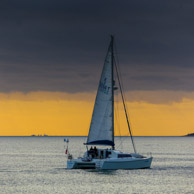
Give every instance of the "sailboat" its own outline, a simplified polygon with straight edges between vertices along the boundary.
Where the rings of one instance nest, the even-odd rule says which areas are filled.
[[[111,40],[109,45],[102,72],[98,88],[93,111],[87,142],[83,144],[85,144],[87,149],[83,157],[81,157],[74,159],[67,149],[66,154],[68,155],[67,166],[68,169],[100,169],[104,170],[129,169],[137,169],[150,168],[152,160],[152,156],[146,157],[137,153],[129,123],[127,111],[120,80],[115,58],[114,53],[114,38],[115,37],[111,36]],[[114,71],[117,73],[118,87],[119,85],[120,90],[127,123],[134,151],[134,153],[125,153],[121,151],[115,149],[114,132],[114,91],[117,89],[115,84]],[[94,148],[92,147],[89,150],[89,146],[94,146]],[[101,146],[106,146],[106,148],[101,148]]]

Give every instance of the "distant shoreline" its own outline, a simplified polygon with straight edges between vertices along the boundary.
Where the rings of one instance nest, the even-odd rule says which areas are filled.
[[[194,137],[194,133],[190,133],[186,135],[184,136],[186,137]]]

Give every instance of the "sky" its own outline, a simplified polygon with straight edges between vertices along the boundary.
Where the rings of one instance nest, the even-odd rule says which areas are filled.
[[[59,1],[50,0],[34,1],[16,0],[0,0],[0,7],[0,119],[0,136],[41,134],[56,135],[87,135],[90,123],[96,91],[110,38],[110,34],[115,35],[116,47],[116,55],[119,59],[119,65],[123,81],[131,124],[134,135],[160,135],[183,135],[194,131],[194,83],[194,58],[193,54],[194,46],[194,28],[193,24],[194,18],[194,0],[166,0],[160,1],[146,0],[105,0],[94,1],[84,0]],[[128,134],[123,114],[121,118],[121,134]]]

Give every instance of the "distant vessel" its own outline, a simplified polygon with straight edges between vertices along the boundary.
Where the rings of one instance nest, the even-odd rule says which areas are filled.
[[[136,151],[133,138],[128,119],[127,111],[120,80],[118,73],[117,67],[114,56],[114,38],[115,37],[111,36],[111,40],[105,60],[96,97],[90,128],[87,140],[85,144],[87,149],[83,157],[75,159],[71,155],[68,150],[68,144],[67,147],[66,154],[68,154],[67,168],[72,169],[84,169],[88,168],[101,169],[135,169],[150,168],[152,160],[152,157],[146,157],[139,154]],[[117,88],[115,86],[114,71],[116,72],[118,81],[118,85],[120,89],[121,95],[126,117],[127,122],[133,146],[134,153],[124,153],[115,149],[114,136],[114,92]],[[111,146],[111,148],[101,149],[103,148],[96,148],[96,146]],[[95,146],[90,148],[90,150],[88,149],[88,145]],[[65,139],[65,142],[70,142]]]
[[[30,136],[35,137],[47,137],[49,135],[43,134],[45,135],[40,135],[42,134],[35,135],[34,134]]]

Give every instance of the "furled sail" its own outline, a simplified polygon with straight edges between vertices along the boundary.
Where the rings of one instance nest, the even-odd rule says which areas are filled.
[[[114,115],[113,104],[113,69],[112,54],[113,38],[112,38],[105,60],[105,61],[97,93],[93,112],[88,138],[86,144],[91,145],[109,145],[114,146],[114,126],[113,119]]]

